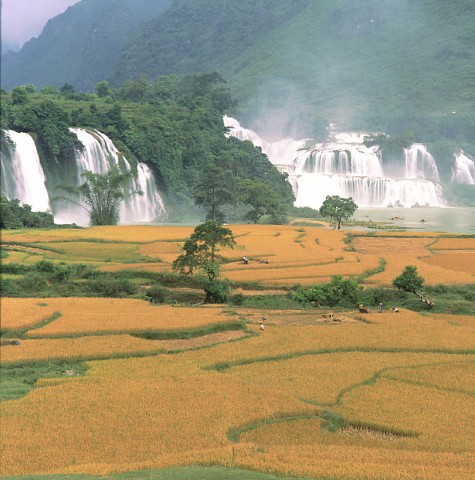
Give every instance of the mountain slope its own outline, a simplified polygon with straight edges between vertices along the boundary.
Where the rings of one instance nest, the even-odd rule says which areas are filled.
[[[240,106],[240,112],[234,113],[247,125],[270,139],[290,135],[312,135],[320,131],[325,119],[341,128],[373,129],[397,133],[419,130],[431,121],[442,122],[448,115],[453,128],[475,122],[475,30],[473,26],[475,4],[472,0],[117,0],[84,0],[49,22],[40,38],[29,42],[19,53],[5,55],[2,67],[2,87],[8,90],[19,84],[32,83],[38,86],[72,84],[80,91],[91,91],[96,82],[106,79],[117,88],[125,81],[145,75],[152,81],[164,74],[181,75],[217,71],[225,78]]]
[[[409,118],[422,112],[429,115],[462,110],[472,111],[475,104],[475,67],[473,19],[475,15],[475,3],[471,0],[349,0],[286,2],[282,0],[244,0],[238,4],[230,0],[179,0],[164,15],[150,22],[131,37],[111,79],[117,83],[143,72],[152,79],[161,74],[217,70],[227,79],[243,109],[242,115],[254,120],[253,127],[263,132],[270,116],[275,120],[272,129],[288,130],[289,124],[312,123],[318,113],[341,126],[373,127],[381,125],[381,119],[390,115],[397,121],[398,115],[407,122]]]
[[[27,42],[20,52],[10,52],[2,57],[2,88],[8,90],[22,84],[31,83],[38,87],[51,86],[59,87],[66,83],[72,84],[80,91],[91,91],[96,83],[106,78],[120,57],[121,50],[128,35],[146,20],[158,15],[168,8],[172,0],[83,0],[48,22],[40,36]]]

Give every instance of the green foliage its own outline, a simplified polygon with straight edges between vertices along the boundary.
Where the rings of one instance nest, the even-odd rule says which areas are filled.
[[[273,223],[285,223],[286,219],[286,206],[279,194],[271,183],[258,180],[247,179],[242,181],[238,184],[239,198],[240,201],[251,206],[253,209],[246,213],[245,219],[257,224],[264,215],[270,215]]]
[[[219,207],[226,204],[230,204],[233,199],[230,189],[226,184],[225,173],[221,167],[211,164],[207,164],[204,168],[202,177],[196,188],[194,197],[196,205],[208,208],[207,220],[218,221],[222,223],[225,217]]]
[[[351,197],[347,198],[342,198],[337,195],[333,196],[328,195],[319,210],[320,214],[325,217],[330,217],[331,220],[336,220],[338,231],[341,227],[342,220],[346,220],[350,218],[356,211],[358,207]]]
[[[73,375],[81,375],[85,373],[86,369],[83,363],[62,361],[60,362],[37,362],[22,364],[2,365],[1,386],[0,401],[11,400],[22,397],[34,388],[40,378],[59,378]]]
[[[235,241],[231,230],[212,220],[208,221],[196,227],[193,233],[184,245],[184,253],[177,257],[173,263],[173,269],[185,275],[191,275],[195,269],[201,270],[203,278],[203,286],[206,296],[205,303],[222,303],[228,300],[230,289],[229,283],[225,280],[220,279],[219,257],[217,253],[220,247],[229,248],[234,248]]]
[[[202,269],[210,280],[219,276],[217,262],[219,259],[218,253],[219,247],[230,248],[234,247],[235,241],[231,230],[214,221],[210,220],[202,224],[197,226],[189,239],[185,241],[183,249],[184,253],[179,256],[173,263],[173,269],[183,274],[192,274],[195,269]]]
[[[228,279],[221,279],[216,277],[212,277],[214,278],[206,277],[203,286],[205,293],[205,303],[226,303],[228,300],[230,295],[231,289]]]
[[[320,284],[315,284],[312,288],[299,287],[293,297],[297,301],[304,304],[314,304],[318,306],[327,306],[331,307],[338,306],[349,308],[354,308],[361,303],[365,303],[367,299],[367,295],[362,287],[355,280],[349,279],[345,279],[340,276],[333,276],[330,283]]]
[[[123,186],[131,177],[131,173],[121,174],[118,168],[113,168],[104,174],[98,174],[88,171],[82,174],[85,180],[80,186],[64,185],[56,187],[67,195],[59,198],[76,204],[82,207],[88,212],[90,219],[90,224],[94,226],[101,225],[116,225],[119,220],[119,211],[121,202],[128,196],[135,195],[143,195],[142,191],[134,191],[127,195],[124,192]]]
[[[342,415],[329,411],[321,411],[319,414],[323,421],[322,424],[322,428],[330,432],[334,433],[338,431],[349,426],[349,422]]]
[[[150,303],[155,304],[165,303],[166,301],[169,297],[170,292],[166,289],[159,285],[154,285],[148,289],[145,295],[150,302]]]
[[[417,267],[412,265],[408,265],[400,275],[393,280],[392,284],[397,288],[406,292],[416,293],[422,289],[424,284],[424,278],[417,273]]]
[[[0,200],[0,229],[7,229],[32,228],[46,228],[54,226],[54,218],[52,214],[47,212],[33,212],[28,204],[21,204],[18,199],[8,200],[6,197],[2,196]]]
[[[89,279],[84,285],[84,289],[89,292],[89,296],[113,297],[120,298],[127,297],[136,293],[138,288],[129,280],[124,278],[117,278],[113,276],[100,276],[97,278]]]

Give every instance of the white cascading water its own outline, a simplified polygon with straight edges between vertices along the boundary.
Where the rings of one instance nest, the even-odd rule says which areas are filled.
[[[23,203],[30,205],[34,211],[51,211],[49,195],[47,190],[45,177],[34,140],[29,134],[12,131],[5,132],[15,145],[14,149],[8,142],[2,141],[1,170],[1,181],[2,192],[9,200],[16,199]],[[137,167],[137,172],[125,188],[125,193],[141,190],[144,194],[130,196],[122,202],[120,212],[120,223],[129,223],[150,222],[164,214],[165,208],[161,197],[157,189],[153,174],[146,164],[138,162]],[[110,138],[97,131],[87,131],[83,129],[71,129],[78,137],[85,147],[84,151],[76,155],[77,176],[76,181],[77,186],[83,182],[82,173],[89,171],[96,173],[105,173],[113,166],[118,166],[122,172],[129,172],[132,168],[127,160],[116,148]],[[88,213],[82,207],[64,202],[60,202],[54,213],[55,223],[75,223],[82,226],[88,225],[89,221]]]
[[[51,211],[50,201],[46,185],[46,179],[44,173],[33,138],[27,133],[21,133],[10,130],[4,132],[13,143],[13,147],[6,142],[2,145],[1,166],[1,192],[8,200],[17,199],[23,204],[30,205],[33,211]]]
[[[459,184],[464,184],[475,185],[475,161],[469,157],[461,150],[459,150],[454,154],[455,160],[454,169],[453,167],[451,182]]]
[[[307,147],[308,139],[298,141],[287,139],[274,143],[267,142],[259,137],[256,133],[241,127],[237,120],[225,116],[223,120],[225,126],[229,128],[229,134],[243,140],[250,140],[263,151],[280,171],[288,173],[296,198],[295,206],[308,206],[318,209],[328,195],[338,195],[342,197],[352,197],[357,204],[363,207],[410,206],[445,206],[442,188],[438,183],[439,175],[435,161],[423,145],[415,144],[405,151],[405,157],[400,168],[400,175],[391,177],[385,175],[381,153],[379,146],[365,147],[364,142],[364,134],[352,133],[340,133],[332,136],[328,142]]]
[[[409,179],[421,179],[432,180],[439,183],[439,175],[436,163],[434,158],[427,150],[425,146],[421,144],[413,144],[410,148],[404,149],[405,155],[405,176]]]
[[[128,196],[122,203],[120,209],[120,223],[150,222],[164,214],[165,208],[161,197],[157,189],[153,175],[148,166],[140,162],[137,165],[137,173],[128,183],[125,187],[125,194],[136,191],[142,191],[144,195],[136,195]],[[77,175],[77,185],[83,182],[82,174],[86,171],[102,174],[116,166],[124,173],[131,171],[130,163],[117,149],[111,139],[104,134],[95,130],[89,131],[78,128],[72,128],[71,131],[75,133],[84,146],[84,151],[76,155]],[[88,213],[80,207],[68,205],[62,205],[55,216],[59,223],[69,223],[73,222],[79,225],[87,225],[89,221]]]

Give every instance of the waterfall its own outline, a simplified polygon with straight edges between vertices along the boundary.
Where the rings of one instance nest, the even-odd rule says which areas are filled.
[[[34,140],[29,134],[7,131],[6,133],[15,146],[13,147],[6,141],[2,141],[1,172],[1,181],[2,193],[9,199],[17,199],[26,204],[31,205],[33,211],[51,211],[49,196],[46,186],[45,178]],[[149,222],[161,216],[165,213],[164,203],[158,191],[153,174],[146,164],[138,162],[136,174],[130,179],[124,190],[126,197],[120,207],[120,223],[128,223]],[[102,174],[116,166],[124,173],[130,172],[132,168],[129,162],[117,149],[111,139],[102,133],[94,130],[88,131],[79,128],[71,129],[77,136],[84,146],[84,150],[76,155],[76,173],[75,186],[80,185],[83,181],[82,174],[86,171]],[[54,212],[55,223],[75,223],[82,226],[88,225],[89,221],[88,213],[82,207],[61,201],[55,205]],[[139,190],[143,192],[143,196],[137,195],[127,196],[131,193]]]
[[[137,162],[137,172],[124,187],[125,198],[120,207],[120,223],[126,223],[149,222],[163,215],[165,211],[164,203],[158,191],[152,172],[145,163]],[[101,132],[94,130],[90,131],[78,128],[69,129],[75,134],[84,146],[84,150],[76,155],[77,177],[77,186],[83,182],[82,174],[86,171],[102,174],[108,171],[113,167],[118,167],[122,173],[129,173],[132,169],[130,163],[117,149],[111,139]],[[58,218],[58,223],[76,223],[80,225],[87,225],[89,221],[87,212],[80,207],[62,204],[54,218]],[[143,195],[128,195],[135,191],[142,191]]]
[[[46,186],[46,179],[33,138],[27,133],[20,133],[10,130],[4,132],[14,145],[12,145],[7,141],[2,141],[1,169],[1,192],[8,200],[17,199],[23,204],[31,205],[33,211],[51,211],[49,196]]]
[[[475,164],[474,160],[469,157],[461,150],[460,150],[455,153],[455,162],[454,167],[452,173],[451,182],[453,183],[475,185]]]
[[[405,155],[406,178],[417,179],[415,178],[429,179],[439,183],[439,175],[435,160],[427,150],[425,146],[421,144],[413,144],[410,148],[404,149]]]
[[[357,133],[340,133],[332,135],[327,142],[308,147],[308,139],[299,140],[287,139],[273,143],[267,142],[254,132],[241,127],[237,120],[225,116],[223,121],[228,130],[228,134],[243,140],[249,140],[262,149],[269,159],[279,170],[287,173],[296,197],[295,206],[308,206],[318,209],[328,195],[338,195],[342,197],[352,197],[357,204],[363,207],[410,206],[444,206],[445,202],[442,188],[439,184],[439,173],[434,159],[423,144],[415,144],[405,150],[401,162],[400,175],[392,178],[384,173],[382,153],[378,146],[368,147],[364,145],[364,137],[369,134]]]

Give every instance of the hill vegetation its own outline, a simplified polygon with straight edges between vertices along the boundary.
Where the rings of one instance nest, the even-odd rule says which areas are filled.
[[[96,94],[76,94],[71,84],[65,84],[59,91],[51,87],[36,92],[34,86],[28,85],[14,88],[11,93],[2,95],[2,128],[31,133],[35,136],[43,166],[50,186],[64,183],[75,167],[74,153],[83,147],[69,127],[98,129],[109,136],[132,165],[140,161],[148,164],[155,174],[159,187],[165,198],[170,219],[181,220],[190,213],[198,214],[194,202],[195,193],[203,177],[204,167],[210,163],[220,169],[225,186],[229,192],[229,205],[223,209],[225,216],[240,212],[238,184],[243,180],[250,179],[262,182],[275,192],[284,206],[291,207],[294,199],[292,189],[285,176],[277,171],[264,154],[250,142],[242,142],[233,137],[226,138],[222,116],[236,106],[223,79],[216,73],[183,77],[181,81],[175,76],[162,76],[153,84],[144,78],[127,82],[118,90],[110,89],[106,81],[96,84]]]
[[[298,133],[301,137],[322,132],[322,118],[345,129],[368,129],[395,134],[411,131],[418,136],[418,141],[433,141],[441,123],[447,136],[466,143],[473,137],[475,65],[473,20],[475,5],[471,0],[338,0],[331,2],[268,0],[230,2],[226,0],[108,1],[84,0],[50,22],[40,37],[26,45],[21,52],[4,56],[2,83],[7,90],[30,81],[39,87],[72,83],[81,91],[91,91],[96,82],[106,79],[115,87],[144,75],[153,81],[163,75],[176,74],[181,76],[217,70],[228,82],[233,95],[240,103],[239,118],[259,133],[279,137]]]

